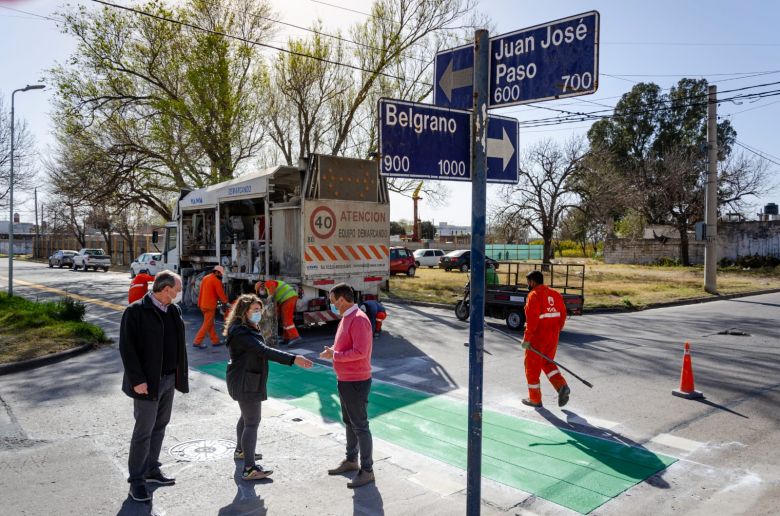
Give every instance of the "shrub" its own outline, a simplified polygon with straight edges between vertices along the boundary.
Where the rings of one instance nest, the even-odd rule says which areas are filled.
[[[663,258],[659,258],[656,262],[655,265],[659,266],[668,267],[679,266],[681,262],[677,259],[668,257],[661,257]]]
[[[57,318],[65,321],[82,322],[86,312],[86,305],[83,303],[68,296],[63,298],[62,298],[58,304],[58,309]]]

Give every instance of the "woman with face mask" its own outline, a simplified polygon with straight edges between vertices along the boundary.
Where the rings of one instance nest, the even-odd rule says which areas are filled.
[[[309,369],[314,364],[305,357],[288,353],[266,346],[259,329],[262,318],[263,304],[256,295],[246,294],[238,298],[226,322],[224,333],[226,337],[230,358],[227,368],[227,384],[229,395],[238,402],[241,414],[236,426],[237,446],[234,456],[235,460],[243,460],[244,464],[242,475],[243,480],[259,480],[267,477],[273,472],[264,469],[256,463],[255,450],[258,429],[261,416],[261,402],[267,398],[268,360]]]

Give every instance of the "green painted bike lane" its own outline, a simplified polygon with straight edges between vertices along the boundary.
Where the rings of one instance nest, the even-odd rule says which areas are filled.
[[[590,512],[631,487],[673,464],[677,459],[639,448],[487,410],[483,414],[483,450],[482,473],[485,477],[532,494],[584,514]],[[374,380],[369,401],[369,416],[373,436],[460,468],[466,469],[467,441],[467,403]],[[341,422],[341,412],[336,389],[336,379],[332,369],[318,365],[308,371],[271,363],[268,384],[269,397],[281,399],[294,406],[319,414],[326,419]],[[225,379],[226,361],[197,367],[201,371]]]

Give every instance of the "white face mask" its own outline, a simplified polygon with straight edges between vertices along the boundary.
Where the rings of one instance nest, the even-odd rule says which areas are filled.
[[[262,313],[260,312],[254,312],[249,315],[249,321],[254,324],[257,325],[261,322],[262,318]]]
[[[183,291],[179,291],[173,299],[172,299],[171,303],[173,304],[177,304],[181,302],[183,297],[182,292]]]

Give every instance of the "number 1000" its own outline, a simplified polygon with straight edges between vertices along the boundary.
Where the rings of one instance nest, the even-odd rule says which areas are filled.
[[[466,173],[466,163],[462,161],[452,160],[438,160],[439,174],[445,176],[459,176],[463,177]]]

